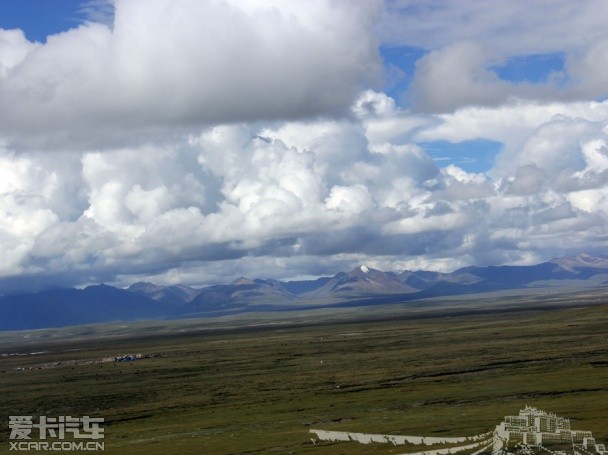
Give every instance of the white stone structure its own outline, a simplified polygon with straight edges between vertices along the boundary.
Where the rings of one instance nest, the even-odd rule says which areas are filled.
[[[494,433],[494,454],[505,453],[507,449],[516,445],[533,446],[570,445],[574,451],[578,447],[588,452],[592,451],[601,455],[605,453],[603,446],[596,443],[591,432],[582,430],[572,430],[570,420],[526,405],[517,416],[506,416],[502,422],[496,426]]]
[[[463,453],[469,455],[480,455],[484,454],[503,455],[514,453],[553,455],[563,454],[584,455],[608,455],[603,444],[598,444],[590,431],[572,430],[570,420],[526,405],[517,416],[506,416],[502,422],[497,425],[494,431],[473,436],[457,437],[430,437],[358,433],[313,429],[309,430],[321,441],[346,442],[356,442],[362,444],[383,443],[397,446],[418,445],[427,446],[440,445],[441,447],[433,450],[419,451],[410,451],[402,455],[449,455]],[[316,444],[316,439],[311,440]]]

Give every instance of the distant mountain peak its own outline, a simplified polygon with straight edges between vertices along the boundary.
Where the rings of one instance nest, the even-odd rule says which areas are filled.
[[[243,277],[239,277],[231,282],[230,285],[240,286],[247,285],[253,285],[256,283],[255,282],[247,278]]]
[[[106,290],[113,289],[111,290],[117,289],[112,286],[108,285],[104,283],[99,283],[101,284],[95,284],[87,286],[82,290],[88,291],[86,290]]]
[[[136,282],[128,287],[127,290],[130,291],[134,292],[138,291],[147,292],[151,292],[159,290],[163,288],[162,286],[157,285],[150,282]]]
[[[378,270],[369,267],[365,265],[361,265],[350,271],[347,275],[352,276],[350,277],[354,276],[362,278],[369,278],[369,277],[378,273],[385,273]]]
[[[582,253],[572,257],[566,257],[553,259],[550,263],[556,264],[568,271],[575,271],[581,268],[589,267],[591,268],[608,269],[608,259],[591,255],[586,253]]]

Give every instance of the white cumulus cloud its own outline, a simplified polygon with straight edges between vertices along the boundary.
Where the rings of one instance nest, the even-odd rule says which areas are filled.
[[[293,118],[344,114],[363,85],[372,81],[380,73],[380,62],[372,29],[380,5],[377,1],[354,4],[344,1],[315,0],[296,5],[288,1],[237,2],[184,0],[177,5],[171,0],[116,0],[113,26],[90,22],[60,34],[49,36],[45,44],[34,45],[24,40],[22,32],[1,30],[0,37],[0,134],[16,145],[34,148],[86,148],[97,145],[114,146],[145,136],[168,134],[175,127],[247,120]]]

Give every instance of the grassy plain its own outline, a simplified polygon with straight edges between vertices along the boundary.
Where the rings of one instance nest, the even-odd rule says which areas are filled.
[[[589,307],[455,316],[442,316],[414,319],[404,316],[382,321],[340,322],[322,325],[295,325],[232,327],[219,325],[215,331],[195,330],[200,321],[187,323],[182,334],[176,321],[170,331],[161,321],[140,330],[137,325],[106,326],[115,336],[99,337],[99,328],[82,329],[67,340],[38,331],[24,337],[0,338],[0,353],[47,351],[39,354],[0,358],[0,453],[8,452],[8,415],[89,416],[105,417],[105,454],[368,454],[401,453],[415,449],[378,444],[311,442],[310,428],[355,432],[431,436],[466,436],[491,431],[504,415],[513,414],[527,404],[571,418],[573,428],[592,431],[598,440],[608,443],[608,303]],[[150,358],[122,363],[96,361],[126,353],[142,353]],[[63,362],[51,368],[39,368],[54,362]]]

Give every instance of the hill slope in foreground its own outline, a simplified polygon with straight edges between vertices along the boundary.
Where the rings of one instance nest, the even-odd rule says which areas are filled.
[[[517,291],[524,294],[532,289],[539,289],[548,294],[557,289],[600,289],[608,286],[608,259],[582,254],[576,257],[562,258],[531,266],[511,266],[465,267],[450,273],[442,273],[426,271],[383,272],[363,265],[349,272],[309,281],[286,281],[240,278],[230,283],[200,288],[181,286],[161,286],[150,283],[136,283],[125,290],[105,285],[90,286],[84,289],[59,289],[27,294],[4,296],[0,298],[0,330],[25,330],[104,322],[227,316],[255,312],[271,312],[304,311],[322,308],[367,307],[385,304],[407,303],[413,307],[423,300],[492,292]]]

